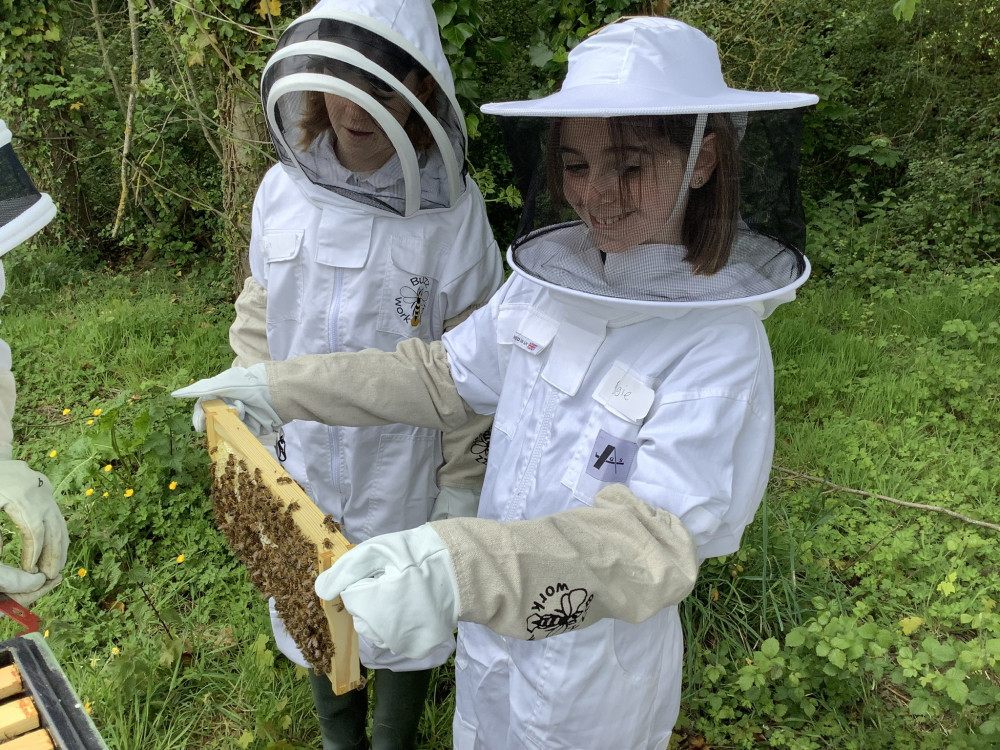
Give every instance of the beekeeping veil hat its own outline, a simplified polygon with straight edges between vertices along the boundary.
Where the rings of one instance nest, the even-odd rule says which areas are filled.
[[[0,119],[0,256],[23,242],[47,225],[55,215],[56,209],[49,196],[38,191],[18,160],[11,143],[12,135],[4,122]]]
[[[267,124],[280,160],[295,175],[303,177],[320,192],[338,194],[372,207],[408,217],[421,210],[449,208],[465,190],[466,133],[464,119],[456,101],[450,69],[442,49],[436,19],[429,0],[322,0],[313,10],[293,22],[283,34],[262,75],[261,92]],[[350,129],[335,131],[326,105],[331,101],[335,117],[339,111]]]
[[[672,19],[637,16],[606,26],[570,51],[568,71],[560,91],[540,99],[487,104],[481,110],[502,118],[525,198],[525,211],[512,254],[514,269],[544,282],[600,295],[656,302],[682,301],[686,306],[766,297],[805,280],[809,264],[795,246],[804,244],[804,223],[797,183],[802,109],[819,101],[813,94],[738,90],[725,84],[715,43],[697,29]],[[651,196],[662,203],[658,208],[650,204]]]

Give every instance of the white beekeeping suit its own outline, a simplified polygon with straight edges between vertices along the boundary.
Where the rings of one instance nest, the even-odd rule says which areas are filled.
[[[59,583],[66,558],[68,539],[65,522],[54,499],[51,485],[46,477],[12,457],[13,433],[11,423],[15,402],[15,386],[9,345],[0,338],[0,506],[18,527],[22,537],[21,569],[0,565],[0,590],[26,606]],[[11,132],[0,119],[0,258],[44,227],[55,216],[55,208],[49,196],[38,192],[20,164],[11,144]],[[7,285],[0,259],[0,298]]]
[[[404,338],[432,341],[491,296],[502,280],[502,259],[489,227],[482,196],[465,169],[467,135],[433,11],[427,0],[326,0],[289,25],[262,73],[261,94],[266,119],[280,162],[265,175],[254,202],[249,260],[252,274],[236,304],[238,317],[229,337],[240,366],[312,354],[373,348],[391,350]],[[486,419],[477,428],[442,439],[439,431],[397,424],[345,429],[302,420],[284,426],[278,452],[285,468],[353,542],[424,524],[434,512],[454,515],[458,497],[473,515],[484,467],[470,450],[476,436],[489,428]],[[361,640],[363,664],[408,671],[440,665],[454,649],[451,637],[424,660],[403,659]],[[279,649],[299,664],[305,663],[272,605],[272,620]]]

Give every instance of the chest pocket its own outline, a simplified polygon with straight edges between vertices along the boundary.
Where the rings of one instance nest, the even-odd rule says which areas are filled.
[[[604,377],[593,395],[593,403],[587,423],[575,445],[567,470],[561,481],[583,505],[593,506],[594,495],[609,484],[626,483],[634,470],[639,450],[639,433],[652,404],[654,393],[649,379],[632,371],[623,363],[617,361]]]
[[[435,325],[440,284],[433,258],[419,238],[392,235],[388,238],[390,249],[383,270],[383,282],[380,294],[378,328],[380,332],[396,335],[402,338],[420,338],[428,342],[439,338],[442,332],[440,324]]]
[[[301,318],[302,301],[304,294],[304,273],[301,252],[303,232],[299,230],[272,230],[263,232],[262,242],[267,264],[267,287],[268,293],[267,320],[268,324],[276,324],[288,322],[299,322]]]

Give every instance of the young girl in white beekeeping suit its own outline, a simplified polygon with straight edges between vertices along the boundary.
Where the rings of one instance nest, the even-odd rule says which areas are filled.
[[[491,297],[502,280],[502,259],[488,225],[483,198],[465,168],[466,133],[430,0],[324,0],[284,31],[262,75],[262,99],[271,137],[281,161],[265,175],[254,202],[249,260],[252,271],[236,304],[237,318],[229,336],[240,366],[302,355],[376,348],[391,351],[405,338],[429,343]],[[488,417],[442,439],[437,429],[397,424],[352,428],[296,420],[278,432],[276,453],[292,476],[353,543],[426,523],[433,516],[475,515],[483,470],[473,443],[489,426]],[[397,655],[361,639],[361,663],[374,669],[376,704],[372,744],[378,750],[413,748],[431,669],[445,662],[455,647],[450,635],[417,660]],[[367,748],[367,689],[335,697],[328,677],[311,670],[311,682],[325,750]],[[300,666],[308,663],[286,631],[272,599],[271,621],[279,649]]]
[[[215,394],[238,402],[266,427],[297,417],[360,425],[390,418],[447,428],[478,414],[495,414],[479,518],[444,520],[370,541],[349,552],[316,581],[323,598],[341,596],[360,633],[398,653],[422,655],[459,621],[454,742],[459,749],[664,750],[679,711],[683,642],[676,605],[691,589],[701,560],[735,552],[767,486],[773,448],[773,369],[762,320],[807,279],[809,264],[795,246],[805,239],[797,183],[799,114],[815,95],[734,90],[724,83],[715,44],[697,29],[669,19],[632,18],[606,27],[573,49],[562,90],[541,100],[488,105],[484,112],[533,120],[544,144],[523,230],[507,257],[515,273],[489,303],[437,343],[405,342],[392,354],[365,352],[275,363],[259,381],[232,370],[193,387],[189,395]],[[515,142],[530,142],[521,127]],[[378,398],[359,396],[362,385]]]
[[[18,527],[22,537],[21,568],[0,564],[0,590],[25,607],[61,582],[61,570],[66,560],[68,544],[67,528],[47,477],[33,470],[23,461],[13,459],[13,433],[11,424],[16,398],[10,346],[0,338],[0,507]],[[57,211],[48,194],[39,192],[21,165],[12,147],[12,133],[0,119],[0,258],[49,224]],[[6,289],[6,278],[0,261],[0,298]]]

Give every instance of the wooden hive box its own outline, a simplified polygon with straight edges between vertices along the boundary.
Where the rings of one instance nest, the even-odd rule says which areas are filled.
[[[42,636],[37,633],[29,633],[0,643],[0,747],[4,750],[109,750],[104,742]]]
[[[365,684],[360,672],[358,642],[352,619],[339,600],[328,602],[319,598],[312,589],[316,576],[330,567],[351,545],[332,521],[312,501],[222,400],[212,400],[202,404],[206,417],[209,450],[213,466],[212,500],[218,526],[227,538],[232,549],[248,569],[252,582],[264,595],[273,597],[287,630],[307,660],[317,671],[327,673],[338,696]]]

